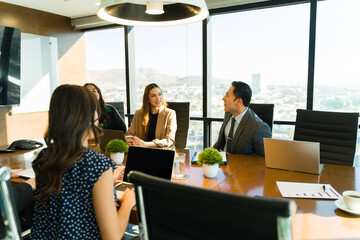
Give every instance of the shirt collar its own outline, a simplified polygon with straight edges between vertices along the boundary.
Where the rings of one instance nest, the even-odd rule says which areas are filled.
[[[249,107],[247,107],[244,112],[235,117],[233,114],[232,117],[234,117],[236,122],[239,124],[241,121],[246,112],[247,112],[248,108]]]

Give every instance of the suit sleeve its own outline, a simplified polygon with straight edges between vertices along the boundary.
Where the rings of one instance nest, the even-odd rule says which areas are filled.
[[[270,128],[267,124],[264,123],[255,131],[253,140],[254,146],[255,154],[262,156],[264,156],[264,146],[263,139],[264,137],[269,138],[273,137],[272,136],[272,134]]]
[[[13,192],[15,203],[18,213],[22,212],[28,204],[32,202],[33,196],[33,192],[32,188],[29,184],[25,183],[20,183],[13,187]]]
[[[167,119],[168,117],[167,123],[165,127],[165,134],[164,138],[160,139],[154,139],[153,141],[157,146],[158,147],[170,147],[174,145],[175,141],[175,136],[177,129],[176,113],[175,111],[171,111],[168,116]]]

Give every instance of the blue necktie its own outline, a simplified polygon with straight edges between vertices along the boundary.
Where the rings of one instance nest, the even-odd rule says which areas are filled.
[[[228,152],[229,154],[231,147],[232,140],[233,138],[233,134],[235,122],[235,117],[232,117],[231,126],[227,139],[227,143],[226,152]]]

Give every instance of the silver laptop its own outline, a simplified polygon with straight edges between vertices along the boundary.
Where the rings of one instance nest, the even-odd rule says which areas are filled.
[[[102,129],[103,134],[99,137],[100,141],[100,147],[103,152],[105,152],[105,148],[107,144],[110,140],[117,139],[122,140],[126,142],[125,137],[123,131],[119,130]]]
[[[322,170],[324,164],[320,164],[320,143],[316,142],[301,141],[264,138],[264,142],[265,158],[266,167],[273,168],[302,172],[316,174],[320,174]]]

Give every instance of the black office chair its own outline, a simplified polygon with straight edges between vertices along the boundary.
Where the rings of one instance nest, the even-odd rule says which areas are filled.
[[[107,102],[105,103],[113,106],[114,106],[120,115],[123,119],[124,121],[125,119],[125,113],[124,106],[124,102]]]
[[[274,104],[262,104],[250,103],[249,107],[266,123],[268,124],[272,132],[273,122]]]
[[[25,237],[29,236],[30,230],[28,230],[22,233],[21,231],[21,227],[15,204],[13,195],[12,190],[10,186],[10,181],[11,173],[9,168],[5,167],[0,167],[0,208],[1,212],[0,219],[0,239],[21,239]]]
[[[182,184],[175,183],[138,172],[130,172],[128,179],[135,184],[135,189],[141,239],[168,239],[175,240],[180,239],[195,240],[204,239],[208,240],[231,239],[292,239],[292,219],[296,209],[296,202],[289,200],[251,197],[235,194],[193,187]]]
[[[172,109],[176,111],[177,123],[177,130],[175,138],[175,147],[180,148],[186,148],[188,133],[190,117],[190,103],[188,102],[167,102],[168,106],[168,108]]]
[[[357,139],[358,123],[359,113],[348,113],[332,112],[316,111],[297,109],[297,114],[295,127],[294,140],[298,140],[316,142],[320,142],[320,161],[323,163],[342,165],[353,166]]]

